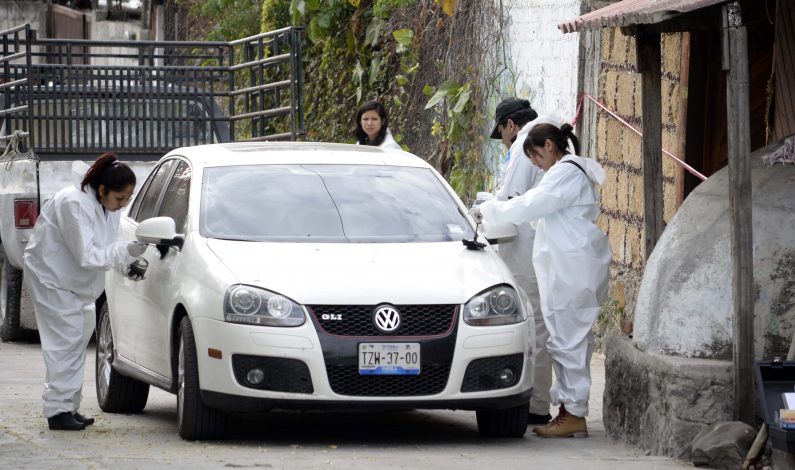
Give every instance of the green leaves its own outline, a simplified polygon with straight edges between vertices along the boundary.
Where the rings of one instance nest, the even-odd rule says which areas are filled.
[[[408,50],[413,40],[414,36],[414,31],[408,28],[397,30],[392,33],[393,36],[397,42],[396,51],[398,53],[402,53]]]
[[[458,95],[460,88],[456,81],[450,80],[440,85],[435,93],[426,104],[424,109],[429,109],[435,106],[441,102],[446,98],[454,98]]]
[[[381,20],[376,18],[369,23],[366,29],[364,45],[370,47],[375,46],[379,38],[381,29],[385,23]]]

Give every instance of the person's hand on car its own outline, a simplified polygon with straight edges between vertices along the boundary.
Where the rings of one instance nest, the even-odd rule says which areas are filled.
[[[479,206],[473,206],[469,211],[469,215],[474,218],[476,222],[481,222],[483,218],[481,211]]]
[[[145,252],[148,246],[147,244],[136,241],[132,241],[128,243],[127,248],[129,255],[136,258],[142,256]]]
[[[135,281],[143,280],[148,267],[148,262],[143,258],[138,258],[128,266],[125,273],[128,278]]]

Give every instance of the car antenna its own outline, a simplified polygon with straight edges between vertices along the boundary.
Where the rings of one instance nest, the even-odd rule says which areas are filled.
[[[478,235],[478,229],[482,223],[477,222],[475,227],[474,236],[472,240],[462,239],[462,243],[464,244],[467,249],[474,250],[483,250],[487,245],[484,243],[477,241]]]

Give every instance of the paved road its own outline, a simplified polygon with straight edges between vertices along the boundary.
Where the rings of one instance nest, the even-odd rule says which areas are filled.
[[[584,439],[539,439],[528,432],[523,439],[490,440],[479,437],[473,412],[427,411],[368,413],[280,412],[242,419],[236,423],[228,440],[196,443],[181,440],[176,432],[176,400],[174,396],[153,387],[146,410],[140,415],[116,415],[101,413],[97,405],[94,382],[93,345],[87,366],[82,413],[96,417],[96,423],[83,432],[50,432],[41,414],[40,397],[44,369],[39,346],[35,343],[0,343],[0,467],[11,469],[146,469],[169,468],[209,469],[232,468],[299,469],[501,469],[666,469],[691,468],[690,464],[662,457],[648,456],[634,448],[612,442],[605,434],[601,419],[601,399],[604,386],[604,358],[595,354],[592,366],[594,376],[589,423],[590,438]]]

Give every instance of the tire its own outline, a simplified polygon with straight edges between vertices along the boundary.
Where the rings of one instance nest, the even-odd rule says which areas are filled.
[[[101,308],[97,331],[96,352],[96,391],[98,404],[103,411],[111,413],[139,413],[146,407],[150,385],[135,379],[121,375],[113,369],[112,364],[115,353],[114,344],[107,301],[103,301]]]
[[[483,436],[497,438],[518,438],[524,436],[527,428],[527,418],[528,402],[518,406],[499,410],[478,410],[476,414],[478,429]]]
[[[196,350],[195,340],[190,319],[186,316],[181,319],[179,330],[179,347],[177,357],[177,399],[178,425],[179,435],[186,440],[207,440],[223,438],[226,432],[227,416],[218,410],[209,407],[204,404],[201,397],[197,355]]]
[[[22,279],[23,274],[22,271],[12,266],[5,254],[2,244],[0,244],[0,316],[2,319],[2,324],[0,327],[0,339],[4,342],[18,341],[21,337],[22,331],[20,321],[20,314]]]

